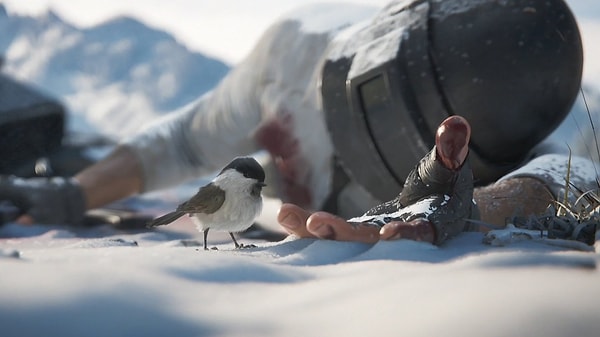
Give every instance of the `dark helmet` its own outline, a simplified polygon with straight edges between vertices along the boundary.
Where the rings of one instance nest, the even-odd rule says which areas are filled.
[[[582,43],[575,19],[563,0],[408,0],[391,2],[367,25],[343,32],[332,43],[322,73],[321,92],[327,123],[343,170],[378,199],[386,200],[396,196],[410,170],[434,146],[434,135],[438,124],[450,115],[462,115],[471,123],[472,131],[470,158],[476,182],[480,184],[491,182],[520,164],[530,150],[555,129],[569,112],[580,87],[583,63]]]

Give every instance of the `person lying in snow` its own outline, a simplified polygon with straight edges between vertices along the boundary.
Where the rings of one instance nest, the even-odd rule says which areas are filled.
[[[437,157],[452,171],[463,172],[466,151],[476,187],[473,195],[483,222],[503,225],[506,217],[542,213],[557,195],[555,183],[564,184],[564,165],[546,165],[544,157],[534,158],[531,166],[523,165],[539,154],[535,147],[565,119],[580,89],[583,61],[581,40],[575,20],[563,0],[508,1],[478,0],[395,0],[378,10],[352,5],[318,5],[291,13],[270,27],[244,61],[237,65],[215,88],[192,105],[170,115],[136,135],[124,140],[111,155],[71,178],[29,179],[4,178],[0,183],[0,198],[18,201],[35,222],[80,224],[86,211],[132,195],[169,187],[212,173],[234,157],[267,150],[271,157],[266,176],[272,194],[285,202],[278,215],[283,226],[298,235],[361,241],[364,227],[369,241],[402,237],[429,241],[439,244],[459,231],[473,229],[463,218],[472,216],[464,197],[454,216],[457,224],[443,229],[444,223],[400,223],[394,216],[379,236],[371,218],[363,227],[344,221],[397,196],[407,181],[416,181],[409,174],[419,159],[438,155],[436,151],[427,154],[436,143],[435,131],[449,116],[462,115],[449,121],[470,137],[450,137],[470,146],[450,146],[452,155]],[[583,189],[595,180],[586,174],[589,161],[577,157],[571,178]],[[418,200],[405,191],[399,195],[402,206]],[[388,209],[389,202],[366,214],[373,215]],[[442,188],[452,190],[456,183],[451,178]],[[527,169],[536,165],[544,165],[544,172]],[[568,158],[563,152],[557,160],[567,164]],[[341,228],[358,231],[345,235]],[[318,226],[330,221],[336,226]]]
[[[279,212],[277,221],[290,232],[300,237],[315,237],[327,239],[373,243],[381,239],[391,239],[402,238],[439,244],[461,232],[475,229],[474,223],[468,220],[479,220],[478,208],[473,202],[473,174],[468,160],[469,144],[471,132],[468,122],[460,116],[452,116],[443,121],[437,129],[434,148],[421,159],[408,176],[401,192],[395,199],[379,205],[368,211],[361,217],[345,220],[326,212],[319,212],[311,215],[303,209],[293,204],[283,204]]]
[[[568,163],[562,162],[564,156],[545,155],[508,175],[500,181],[485,188],[476,189],[474,195],[473,173],[468,159],[471,130],[469,124],[463,117],[455,115],[444,120],[437,129],[434,148],[421,159],[409,174],[402,190],[397,197],[366,212],[361,216],[346,220],[329,212],[310,212],[293,204],[283,204],[279,210],[278,221],[288,232],[302,238],[317,238],[333,240],[374,243],[379,240],[408,239],[439,244],[464,231],[487,231],[491,226],[479,227],[480,209],[483,210],[487,224],[505,225],[505,220],[520,213],[518,203],[526,203],[525,209],[534,214],[543,214],[542,207],[547,208],[560,193],[564,193],[564,184]],[[548,236],[563,239],[574,239],[591,245],[594,241],[596,216],[595,220],[580,224],[578,233],[573,233],[577,226],[557,225],[552,228],[534,228],[553,231]],[[592,162],[583,158],[570,158],[573,167],[569,170],[576,185],[593,186],[595,168]],[[505,219],[492,220],[501,215],[506,215]],[[534,211],[535,207],[540,207],[539,211]]]

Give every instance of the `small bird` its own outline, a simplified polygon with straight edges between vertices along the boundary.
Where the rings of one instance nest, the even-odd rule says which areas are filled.
[[[148,223],[147,227],[153,227],[170,224],[187,213],[200,231],[204,234],[204,249],[207,250],[207,236],[210,229],[228,231],[237,249],[247,247],[238,243],[232,233],[243,231],[250,227],[262,210],[262,202],[261,191],[264,186],[265,174],[260,164],[253,157],[236,157],[208,184],[200,188],[198,192],[187,201],[179,205],[175,211],[159,217]]]

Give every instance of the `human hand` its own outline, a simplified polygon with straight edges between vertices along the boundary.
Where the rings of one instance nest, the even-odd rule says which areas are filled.
[[[432,224],[425,219],[419,219],[408,222],[396,221],[389,222],[382,227],[377,225],[363,222],[357,223],[347,221],[330,213],[322,212],[311,213],[293,204],[284,204],[279,208],[278,218],[278,222],[290,233],[302,238],[316,238],[340,241],[350,241],[368,243],[372,244],[382,240],[388,240],[407,239],[417,241],[433,242],[435,237],[434,228]]]
[[[313,237],[332,240],[374,243],[381,240],[406,239],[429,242],[438,244],[462,229],[465,217],[471,215],[471,203],[473,186],[470,167],[463,165],[467,159],[469,142],[471,131],[469,123],[461,116],[452,116],[441,122],[436,132],[435,149],[423,158],[411,173],[401,194],[395,199],[377,206],[367,212],[363,217],[347,220],[326,212],[319,212],[312,214],[293,204],[283,204],[279,211],[278,221],[287,231],[301,237]],[[431,209],[431,215],[419,208],[413,210],[409,207],[422,202],[423,206],[428,205],[427,209]],[[402,216],[397,213],[402,210]]]
[[[0,176],[0,201],[7,201],[15,205],[20,211],[20,215],[15,222],[24,223],[63,224],[77,225],[81,223],[85,212],[85,202],[82,190],[74,179],[58,177],[50,178],[33,178],[25,179],[12,176]]]

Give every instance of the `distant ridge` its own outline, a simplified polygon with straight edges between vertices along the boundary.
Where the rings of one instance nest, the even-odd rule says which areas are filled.
[[[221,61],[190,50],[166,32],[152,28],[131,17],[117,17],[92,27],[81,29],[65,21],[52,10],[35,17],[12,14],[0,2],[0,54],[4,59],[2,72],[33,85],[64,103],[70,115],[69,129],[77,131],[88,132],[98,132],[113,139],[124,137],[155,117],[174,110],[191,102],[214,87],[229,70],[229,66]]]

